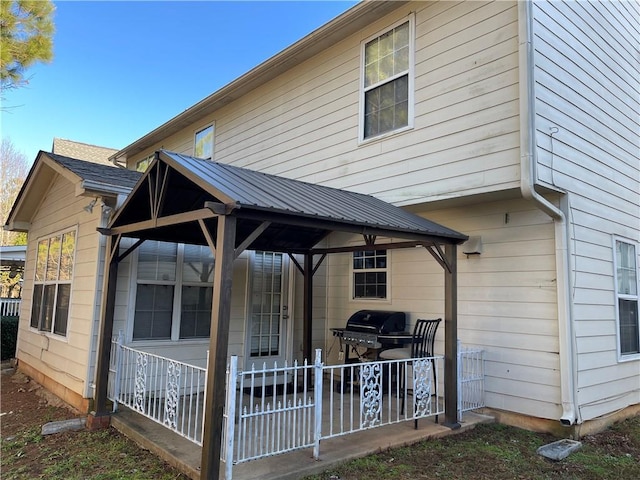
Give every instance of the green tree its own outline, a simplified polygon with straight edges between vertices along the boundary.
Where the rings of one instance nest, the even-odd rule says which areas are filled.
[[[26,83],[25,74],[26,70],[38,61],[49,62],[53,56],[53,35],[54,31],[53,14],[55,8],[51,0],[0,0],[0,91],[20,87]]]

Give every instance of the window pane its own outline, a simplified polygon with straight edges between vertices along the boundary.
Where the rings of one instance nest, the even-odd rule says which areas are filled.
[[[54,328],[54,333],[61,335],[66,335],[67,330],[71,284],[60,284],[58,287]]]
[[[180,338],[186,338],[209,337],[210,328],[212,299],[212,287],[184,286],[182,289],[182,300],[180,330]]]
[[[138,280],[145,280],[170,281],[175,281],[177,246],[171,243],[152,241],[146,241],[141,246],[138,261]]]
[[[147,339],[171,339],[171,331],[174,287],[171,285],[144,285],[140,284],[137,288],[135,316],[134,319],[134,331],[133,336],[134,340]]]
[[[392,77],[394,74],[394,58],[393,54],[382,55],[378,63],[379,76],[381,80],[383,80]]]
[[[54,307],[55,301],[56,285],[44,285],[43,301],[42,312],[42,317],[40,326],[40,330],[46,331],[50,332],[53,323]]]
[[[214,259],[210,248],[196,245],[184,245],[183,280],[185,282],[213,283]]]
[[[620,344],[621,354],[629,354],[640,353],[640,339],[638,315],[638,300],[633,300],[619,299],[619,314],[620,336]]]
[[[619,241],[616,241],[617,270],[618,293],[624,295],[637,295],[637,279],[635,251],[634,245]]]
[[[38,244],[37,257],[36,266],[35,281],[45,281],[45,273],[47,260],[48,244],[48,239],[45,240],[41,240]]]
[[[50,239],[49,245],[49,249],[47,259],[46,274],[45,276],[47,281],[53,281],[58,279],[58,269],[60,260],[61,246],[61,236],[57,236]]]
[[[390,83],[384,84],[365,93],[365,138],[378,135],[390,131],[404,127],[408,125],[408,78],[406,75],[396,79]]]
[[[396,52],[395,57],[394,74],[398,74],[403,71],[408,70],[409,66],[409,46],[407,45],[406,47],[402,48]]]
[[[409,22],[405,23],[369,42],[365,46],[365,88],[392,77],[409,69]]]
[[[395,69],[396,74],[409,69],[408,55],[409,45],[409,23],[407,22],[402,25],[394,29],[394,54],[396,66]]]
[[[30,326],[33,328],[39,328],[42,309],[43,285],[41,284],[35,284],[34,288]]]
[[[59,280],[70,280],[72,275],[75,247],[75,232],[67,232],[62,237],[62,241]]]
[[[213,136],[214,132],[213,125],[211,125],[200,131],[196,133],[195,137],[194,156],[199,158],[208,159],[212,159],[213,155]]]

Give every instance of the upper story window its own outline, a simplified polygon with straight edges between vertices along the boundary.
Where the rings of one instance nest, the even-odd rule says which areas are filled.
[[[387,31],[363,44],[360,141],[373,138],[412,126],[413,108],[413,17]]]
[[[194,150],[194,157],[205,159],[213,159],[214,137],[214,125],[212,124],[200,130],[195,133]]]
[[[353,299],[387,299],[387,250],[370,250],[370,251],[353,252]]]
[[[640,326],[638,314],[638,305],[639,301],[638,286],[637,245],[616,239],[615,244],[615,270],[616,276],[615,281],[616,287],[619,348],[621,356],[640,354]]]
[[[72,278],[74,267],[76,240],[76,231],[72,230],[39,240],[37,248],[36,266],[30,326],[41,331],[52,333],[57,335],[66,336],[68,321]]]
[[[147,157],[137,162],[136,163],[136,171],[141,172],[145,172],[148,168],[151,163],[154,159],[156,154],[152,154]]]

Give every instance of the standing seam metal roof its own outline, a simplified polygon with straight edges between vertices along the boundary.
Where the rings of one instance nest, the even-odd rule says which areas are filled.
[[[402,231],[427,234],[446,238],[457,243],[466,240],[467,236],[371,196],[273,175],[244,168],[196,158],[163,150],[160,153],[160,158],[167,158],[169,162],[186,176],[195,175],[203,182],[212,187],[209,193],[213,194],[216,190],[235,200],[241,208],[250,208],[307,217],[314,217],[357,225],[369,226]]]

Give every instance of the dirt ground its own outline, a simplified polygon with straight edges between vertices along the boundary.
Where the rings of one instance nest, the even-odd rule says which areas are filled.
[[[2,366],[0,400],[0,433],[2,440],[2,456],[0,476],[3,480],[44,478],[53,479],[188,479],[147,451],[139,448],[131,441],[111,428],[98,432],[90,432],[86,430],[65,432],[41,436],[41,426],[49,422],[83,417],[55,396],[24,375],[9,368],[9,363],[3,362]]]

